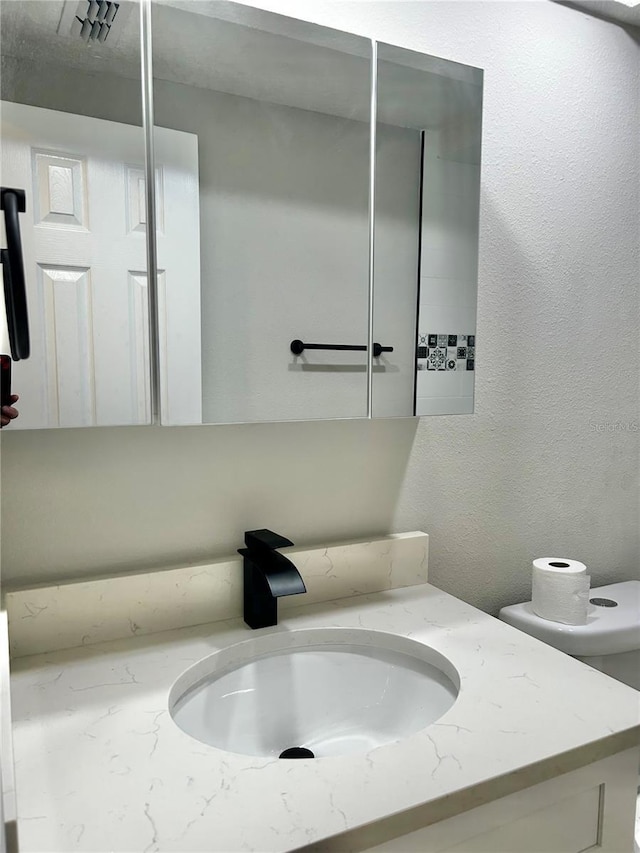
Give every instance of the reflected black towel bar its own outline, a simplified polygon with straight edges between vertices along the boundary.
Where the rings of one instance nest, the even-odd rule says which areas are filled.
[[[326,350],[351,351],[367,351],[367,345],[326,344],[310,343],[305,343],[298,339],[291,341],[290,348],[292,353],[299,356],[305,349]],[[373,342],[373,353],[374,357],[378,357],[384,352],[393,352],[393,347],[385,347],[378,343]]]

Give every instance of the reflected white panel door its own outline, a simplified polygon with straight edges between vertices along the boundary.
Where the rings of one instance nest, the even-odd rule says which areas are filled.
[[[148,423],[150,418],[148,317],[145,230],[145,185],[141,128],[2,101],[2,184],[26,189],[27,213],[21,217],[32,344],[32,358],[14,365],[13,389],[20,394],[20,416],[14,427],[28,428]],[[164,417],[174,423],[201,421],[199,220],[197,136],[161,129],[157,135],[158,258],[160,301],[161,387]],[[163,297],[168,281],[181,282],[171,305]],[[167,317],[172,317],[171,332],[167,329]]]

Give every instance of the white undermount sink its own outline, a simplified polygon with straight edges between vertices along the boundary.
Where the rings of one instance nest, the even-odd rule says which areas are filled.
[[[435,722],[453,706],[459,691],[459,677],[453,665],[437,651],[417,641],[381,632],[346,629],[314,629],[271,634],[231,646],[198,662],[179,677],[170,692],[169,703],[172,718],[183,731],[206,744],[234,753],[272,757],[328,757],[362,752],[408,737]],[[305,753],[281,755],[285,750],[304,748]]]

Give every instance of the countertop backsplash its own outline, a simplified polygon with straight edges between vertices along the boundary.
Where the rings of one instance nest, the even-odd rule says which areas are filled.
[[[11,654],[13,658],[224,620],[242,615],[242,559],[236,555],[208,563],[163,570],[15,590],[6,593],[4,605],[8,613]],[[428,576],[428,535],[421,532],[409,532],[371,539],[310,547],[290,547],[284,551],[300,571],[307,588],[306,594],[279,600],[281,610],[352,596],[427,583]]]

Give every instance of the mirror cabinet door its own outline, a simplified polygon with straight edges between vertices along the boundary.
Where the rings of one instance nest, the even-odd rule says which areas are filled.
[[[94,4],[48,0],[4,0],[0,6],[2,185],[25,190],[27,211],[20,216],[31,338],[31,358],[13,364],[12,388],[20,397],[20,415],[10,429],[144,424],[150,422],[144,166],[145,158],[141,103],[140,25],[138,4],[126,2]],[[0,347],[6,353],[5,339]]]
[[[473,412],[482,88],[482,71],[238,4],[190,0],[152,0],[151,13],[155,221],[157,318],[150,322],[147,271],[147,196],[142,106],[140,5],[130,2],[92,4],[73,0],[3,0],[0,8],[2,67],[1,86],[2,184],[26,190],[27,209],[21,220],[32,347],[31,358],[13,365],[13,390],[20,394],[20,416],[11,429],[142,424],[151,422],[151,346],[158,346],[157,386],[163,425],[450,414]],[[371,133],[376,146],[373,173],[370,162]],[[6,353],[6,332],[0,331],[0,352]]]
[[[367,411],[369,159],[371,49],[369,40],[238,5],[173,0],[152,5],[152,15],[158,231],[158,288],[162,418],[163,424],[244,422],[366,417]],[[306,349],[292,353],[292,341],[360,349]]]
[[[392,416],[473,413],[474,385],[482,98],[482,70],[380,43],[377,47],[374,340],[393,342],[394,352],[373,360],[373,416]]]

